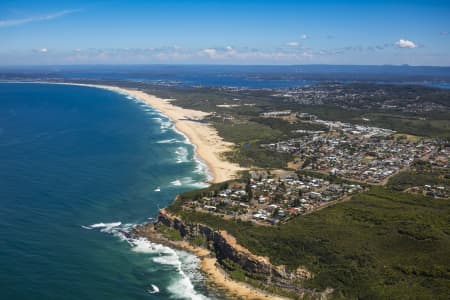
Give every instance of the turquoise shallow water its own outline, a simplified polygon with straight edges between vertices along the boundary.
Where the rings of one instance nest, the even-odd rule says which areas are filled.
[[[0,265],[1,299],[160,299],[177,298],[198,299],[220,297],[205,286],[204,279],[197,269],[198,260],[191,255],[142,241],[132,241],[131,245],[121,237],[120,231],[156,215],[158,208],[167,205],[177,193],[202,185],[206,175],[200,164],[194,160],[193,149],[182,136],[171,129],[172,124],[157,112],[123,95],[95,88],[39,84],[10,84],[0,84],[0,237]],[[161,192],[153,191],[160,186]]]

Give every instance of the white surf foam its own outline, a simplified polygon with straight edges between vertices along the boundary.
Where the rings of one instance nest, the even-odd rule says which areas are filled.
[[[158,287],[159,286],[157,286],[153,284],[151,284],[151,288],[153,289],[148,289],[147,292],[151,294],[154,294],[159,292],[160,291]]]
[[[152,119],[158,122],[160,125],[161,132],[165,133],[167,130],[173,128],[173,122],[169,119],[167,118],[163,115],[158,113],[159,116],[157,117],[153,117]]]
[[[168,139],[159,141],[156,143],[161,144],[171,144],[180,142],[180,141],[174,138],[170,139]]]
[[[201,282],[201,274],[197,271],[199,262],[198,258],[183,251],[178,251],[162,245],[153,243],[143,238],[138,238],[133,240],[135,246],[131,249],[136,252],[152,254],[157,256],[152,258],[153,262],[161,265],[165,265],[174,267],[180,277],[176,279],[168,286],[168,290],[177,298],[182,299],[197,299],[202,300],[208,298],[196,292],[191,279],[197,281]]]
[[[157,264],[170,266],[174,268],[178,275],[170,284],[167,288],[174,298],[181,299],[186,299],[203,300],[208,298],[196,291],[193,282],[202,282],[202,276],[198,269],[199,259],[195,256],[186,252],[176,250],[160,244],[153,243],[146,239],[141,237],[134,237],[130,236],[131,229],[136,225],[130,224],[123,224],[120,222],[113,222],[111,223],[99,223],[81,227],[91,230],[96,229],[114,235],[127,242],[132,247],[132,251],[149,254],[153,256],[152,261]],[[151,284],[151,288],[146,291],[152,294],[161,291],[158,286]]]
[[[170,120],[168,121],[163,121],[160,126],[162,132],[166,132],[168,128],[169,129],[172,128],[173,124]]]
[[[174,186],[187,186],[195,188],[203,188],[208,186],[208,184],[204,182],[200,182],[196,181],[191,177],[182,177],[184,178],[177,179],[171,182],[171,185]]]
[[[179,131],[174,127],[173,126],[172,130],[184,137],[184,143],[190,145],[194,148],[194,155],[193,159],[195,160],[196,166],[194,172],[198,174],[205,174],[207,178],[208,182],[209,181],[213,179],[213,177],[206,163],[201,159],[199,157],[197,153],[196,145],[191,143],[188,137],[183,133]]]
[[[196,163],[195,169],[194,169],[193,173],[206,175],[206,179],[210,182],[213,178],[212,174],[209,169],[207,165],[204,161],[199,158],[198,157],[196,153],[194,156],[194,159]],[[205,187],[208,185],[204,184],[205,185],[201,187]]]
[[[145,111],[150,115],[155,115],[159,116],[151,118],[155,120],[160,124],[161,133],[165,133],[169,129],[174,131],[183,137],[184,141],[180,141],[176,139],[163,140],[156,143],[175,143],[182,142],[193,146],[195,150],[195,145],[192,144],[187,136],[183,133],[179,131],[174,127],[174,123],[166,116],[159,110],[149,105],[141,100],[130,95],[125,94],[127,99],[137,102],[141,106],[143,106]],[[197,157],[196,150],[194,153],[194,159],[196,163],[196,167],[194,172],[198,174],[205,174],[208,180],[212,180],[212,175],[209,171],[207,165],[201,160]],[[179,156],[177,159],[177,163],[188,162],[188,155],[181,157]],[[202,187],[206,186],[202,182]]]
[[[175,186],[181,186],[182,185],[181,181],[177,179],[177,180],[172,181],[171,184]]]
[[[189,154],[188,150],[184,147],[177,147],[175,152],[176,154],[176,162],[179,163],[184,163],[189,162]]]
[[[111,223],[98,223],[87,226],[82,226],[82,228],[90,230],[95,229],[101,229],[102,232],[111,232],[112,229],[121,225],[123,224],[120,222],[113,222]]]

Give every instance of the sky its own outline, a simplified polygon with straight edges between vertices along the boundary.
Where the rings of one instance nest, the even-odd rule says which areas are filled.
[[[187,1],[165,0],[130,1],[105,0],[17,1],[1,0],[0,5],[0,65],[132,64],[266,64],[270,65],[299,64],[375,65],[392,64],[450,66],[450,0],[443,1],[425,0],[390,1],[386,0],[372,1],[337,1],[239,0],[217,1],[209,0]]]

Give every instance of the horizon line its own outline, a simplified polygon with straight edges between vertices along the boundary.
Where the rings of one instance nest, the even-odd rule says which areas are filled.
[[[239,67],[279,67],[314,66],[330,66],[353,67],[409,67],[414,68],[418,67],[437,68],[450,68],[450,65],[423,65],[401,64],[231,64],[197,63],[150,63],[146,64],[138,63],[120,63],[116,64],[112,63],[89,63],[85,64],[24,64],[0,65],[0,69],[3,68],[35,67],[55,67],[94,66],[203,66],[208,67],[208,66]]]

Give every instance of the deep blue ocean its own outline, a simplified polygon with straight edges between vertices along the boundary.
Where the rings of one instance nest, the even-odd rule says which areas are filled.
[[[204,167],[194,158],[193,148],[184,137],[173,130],[171,122],[156,111],[121,94],[94,88],[59,85],[2,83],[0,89],[0,299],[96,299],[189,299],[220,298],[217,293],[206,286],[204,277],[198,270],[198,260],[192,255],[160,246],[141,240],[127,241],[121,233],[136,224],[156,216],[158,208],[166,206],[180,192],[203,185],[206,178]]]

